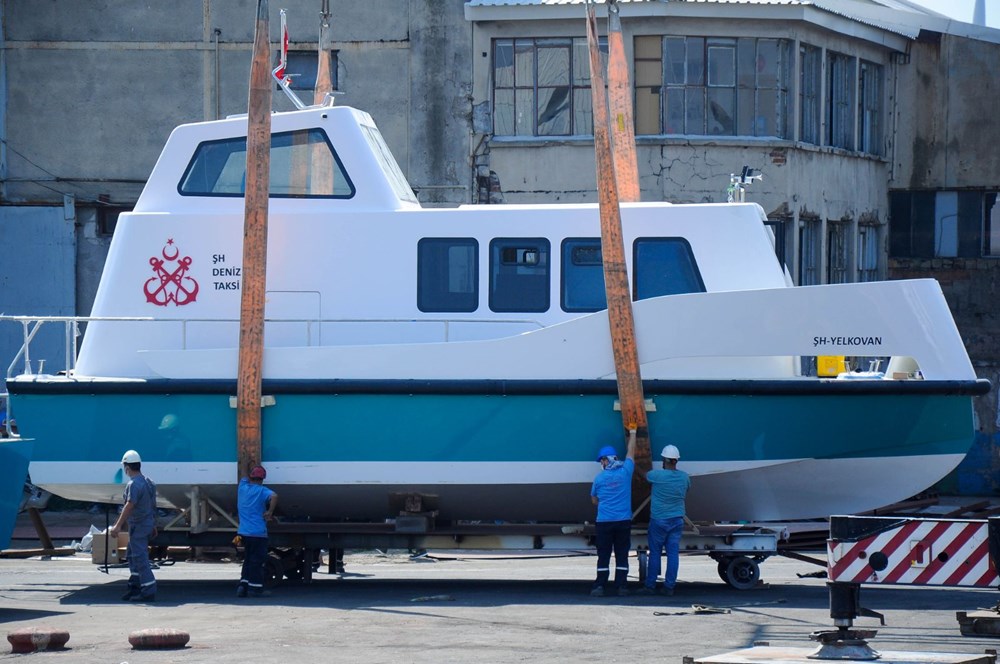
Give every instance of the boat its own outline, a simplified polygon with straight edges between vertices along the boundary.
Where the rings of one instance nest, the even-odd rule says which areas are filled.
[[[421,206],[368,112],[329,103],[273,115],[262,418],[262,459],[285,516],[302,519],[382,521],[397,515],[399,494],[432,495],[441,521],[580,522],[594,519],[589,494],[598,449],[612,443],[625,450],[603,286],[598,204]],[[631,202],[620,206],[653,457],[668,443],[681,448],[681,468],[693,476],[688,515],[698,520],[789,520],[863,511],[899,501],[928,488],[957,466],[974,440],[973,398],[990,387],[976,375],[937,281],[926,279],[795,287],[777,258],[764,212],[756,203],[682,204]],[[236,391],[247,121],[245,116],[181,125],[172,132],[133,211],[120,216],[76,363],[59,373],[12,372],[6,383],[22,434],[35,440],[32,482],[62,497],[88,501],[118,500],[122,451],[137,448],[165,506],[184,508],[194,491],[232,511],[237,478]],[[802,369],[815,357],[886,357],[885,371],[817,377]]]
[[[6,549],[9,545],[14,529],[17,517],[25,500],[25,482],[27,477],[33,442],[19,437],[8,437],[3,430],[0,434],[0,549]]]

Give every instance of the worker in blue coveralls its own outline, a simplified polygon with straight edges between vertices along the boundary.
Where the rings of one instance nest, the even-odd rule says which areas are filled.
[[[156,582],[151,569],[148,552],[149,541],[157,536],[156,519],[156,484],[141,473],[141,457],[135,450],[127,450],[123,456],[122,461],[124,472],[129,478],[123,494],[124,506],[114,526],[110,529],[109,535],[116,539],[123,525],[127,523],[129,536],[127,548],[127,557],[130,573],[127,591],[121,599],[128,601],[155,601],[156,591]]]
[[[242,539],[245,549],[241,578],[237,591],[237,597],[259,597],[269,595],[263,585],[264,566],[268,555],[268,536],[266,522],[271,521],[278,502],[278,496],[274,491],[262,485],[267,473],[263,466],[257,465],[250,470],[249,479],[245,477],[240,480],[238,491],[238,515],[239,521],[238,534]]]
[[[597,557],[597,575],[590,594],[595,597],[605,596],[605,586],[609,579],[611,554],[614,550],[616,569],[614,585],[619,596],[628,595],[627,583],[632,511],[631,500],[631,485],[635,466],[634,461],[636,441],[636,429],[630,429],[626,458],[620,461],[614,446],[605,446],[600,451],[597,459],[603,469],[594,479],[591,491],[592,503],[597,506],[596,530]]]
[[[648,531],[648,563],[644,586],[639,594],[654,594],[661,566],[661,552],[665,547],[667,562],[661,593],[668,596],[673,596],[678,573],[680,542],[684,525],[685,501],[691,482],[687,473],[676,468],[681,454],[675,445],[666,445],[661,452],[662,468],[652,470],[646,474],[646,479],[651,485],[650,521]]]

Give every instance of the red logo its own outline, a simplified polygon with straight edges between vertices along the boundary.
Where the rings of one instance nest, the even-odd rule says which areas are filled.
[[[198,282],[186,275],[193,260],[189,256],[179,257],[179,251],[174,245],[174,240],[169,238],[161,253],[162,260],[155,256],[150,258],[149,262],[155,275],[146,281],[143,289],[148,303],[160,306],[166,306],[171,303],[177,306],[182,306],[195,301],[199,290]]]

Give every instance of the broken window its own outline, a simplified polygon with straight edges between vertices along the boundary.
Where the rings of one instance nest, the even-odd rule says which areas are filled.
[[[848,237],[851,225],[847,222],[837,221],[828,223],[827,227],[828,241],[827,249],[828,255],[827,268],[828,284],[849,283],[849,263],[850,259]]]
[[[879,243],[878,226],[873,224],[863,224],[858,226],[857,259],[857,282],[864,282],[877,281],[879,277],[878,269],[879,263]]]
[[[790,41],[774,39],[640,36],[635,39],[636,123],[637,134],[668,134],[788,137],[787,115],[790,72]]]
[[[820,126],[821,122],[821,49],[805,44],[800,44],[800,114],[799,141],[817,145],[821,144]]]
[[[493,51],[493,131],[496,136],[539,136],[593,134],[588,45],[585,38],[560,38],[556,39],[495,39]],[[607,38],[600,38],[600,45],[603,62],[607,59]]]
[[[311,91],[315,89],[319,61],[316,51],[287,51],[286,75],[291,79],[290,88],[294,90],[307,90]],[[337,91],[337,52],[329,51],[323,54],[329,59],[332,88]],[[277,59],[274,66],[278,65]]]
[[[883,79],[883,68],[873,63],[861,60],[859,70],[859,116],[860,120],[859,133],[859,150],[871,154],[882,155],[882,114],[881,110]]]
[[[855,58],[831,52],[828,56],[828,97],[827,101],[828,121],[827,144],[831,146],[850,150],[854,150],[854,128]]]
[[[889,252],[892,257],[930,258],[935,257],[972,257],[1000,255],[1000,231],[996,206],[997,191],[904,191],[890,193]]]

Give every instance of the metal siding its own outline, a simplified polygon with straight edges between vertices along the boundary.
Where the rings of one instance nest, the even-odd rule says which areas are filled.
[[[0,245],[3,255],[0,265],[0,313],[8,315],[75,315],[75,218],[66,219],[65,207],[0,207]],[[45,372],[54,372],[64,368],[64,338],[61,324],[51,323],[40,331],[31,346],[33,370],[38,370],[37,360],[45,359]],[[22,329],[14,323],[3,323],[0,328],[0,387],[4,383],[7,367],[22,344]]]

